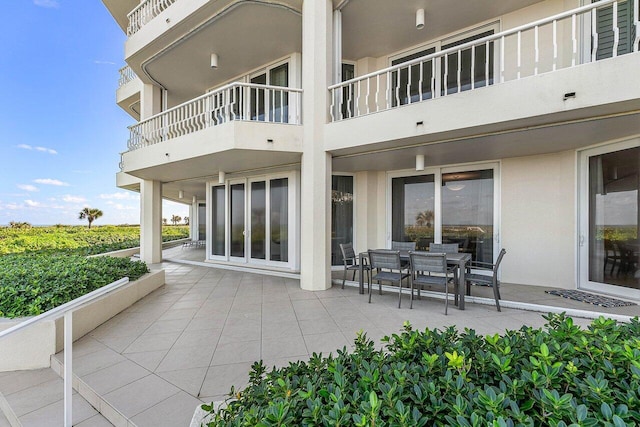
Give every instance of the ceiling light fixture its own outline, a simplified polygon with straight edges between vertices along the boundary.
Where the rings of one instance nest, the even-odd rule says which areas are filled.
[[[425,13],[424,9],[421,8],[416,11],[416,24],[415,22],[416,29],[420,30],[424,28],[425,24]]]
[[[178,198],[181,199],[185,198],[184,197],[184,193],[183,190],[179,190],[178,194]]]
[[[425,159],[424,155],[420,154],[418,155],[416,155],[416,160],[415,158],[416,166],[415,164],[416,171],[423,171],[425,168]]]
[[[216,69],[218,68],[218,56],[216,53],[212,53],[210,58],[210,62],[211,68]]]

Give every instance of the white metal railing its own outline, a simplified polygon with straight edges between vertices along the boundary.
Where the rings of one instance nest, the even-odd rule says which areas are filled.
[[[175,2],[175,0],[146,0],[141,3],[127,15],[129,20],[127,31],[127,35],[130,36],[139,31],[142,27],[153,19]]]
[[[126,277],[100,288],[39,315],[20,323],[0,332],[0,340],[12,334],[35,324],[48,320],[55,320],[64,316],[64,372],[63,376],[64,386],[64,427],[72,427],[72,377],[73,327],[72,322],[73,312],[100,298],[105,296],[122,287],[129,283],[129,278]]]
[[[118,82],[118,87],[121,87],[138,77],[136,75],[131,68],[128,65],[123,67],[119,70],[119,74],[120,76]]]
[[[251,121],[299,125],[300,121],[301,98],[302,90],[294,88],[235,82],[174,107],[129,127],[130,133],[127,149],[132,150],[196,132],[231,121]]]
[[[401,106],[525,77],[594,61],[602,57],[618,55],[621,25],[618,21],[618,10],[621,4],[633,5],[634,14],[633,21],[627,28],[631,36],[635,27],[635,37],[631,37],[629,51],[637,52],[640,41],[639,0],[603,0],[495,34],[444,49],[440,51],[330,86],[331,98],[330,115],[333,122],[391,109]],[[603,37],[598,33],[597,16],[607,7],[612,7],[612,27],[604,34],[609,40],[610,50],[604,51],[597,44]],[[590,39],[591,45],[581,49],[578,44],[581,39]]]

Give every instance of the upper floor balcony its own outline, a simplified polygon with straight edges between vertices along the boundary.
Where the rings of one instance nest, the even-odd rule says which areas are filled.
[[[142,86],[142,82],[128,65],[119,70],[118,88],[116,91],[116,102],[120,107],[138,121],[140,118],[140,107]]]
[[[343,82],[330,86],[331,105],[328,112],[327,149],[338,155],[433,142],[455,141],[575,121],[633,114],[640,108],[640,74],[633,71],[640,68],[640,24],[638,16],[638,0],[602,0],[566,11],[544,16],[539,16],[559,3],[550,0],[459,31],[457,35],[451,35],[387,55],[391,66],[375,70],[379,60],[370,57],[342,64]],[[625,128],[617,130],[631,134],[640,130],[630,119]],[[501,157],[500,149],[486,151],[489,158]],[[357,68],[365,69],[373,63],[373,71],[356,75]],[[529,22],[514,24],[524,16],[529,17]],[[350,134],[348,139],[339,136]]]
[[[123,153],[120,166],[122,171],[137,177],[148,179],[177,180],[189,177],[209,175],[217,167],[221,170],[229,171],[271,166],[297,161],[302,151],[302,135],[300,115],[302,90],[279,86],[234,82],[162,112],[131,126],[127,152]]]

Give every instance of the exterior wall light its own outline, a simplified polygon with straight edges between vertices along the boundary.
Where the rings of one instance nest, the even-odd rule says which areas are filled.
[[[424,9],[421,8],[416,11],[416,29],[420,30],[424,28],[425,24],[425,13]]]
[[[218,56],[216,53],[212,53],[211,55],[210,62],[211,68],[216,69],[218,68]]]
[[[416,167],[415,165],[416,171],[423,171],[425,168],[425,159],[424,155],[416,155]]]
[[[183,190],[179,190],[178,194],[178,198],[181,199],[185,198],[184,197],[184,193]]]
[[[194,195],[192,198],[192,202],[193,204],[197,203],[197,197]]]

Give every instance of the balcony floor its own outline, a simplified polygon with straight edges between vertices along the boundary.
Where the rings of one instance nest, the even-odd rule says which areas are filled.
[[[385,291],[383,295],[374,294],[370,305],[353,285],[342,290],[338,284],[324,292],[309,292],[301,289],[298,280],[267,275],[227,270],[192,264],[204,256],[203,249],[177,247],[165,251],[165,258],[183,257],[180,262],[164,262],[152,267],[165,269],[166,284],[76,342],[74,346],[74,373],[105,400],[138,426],[187,426],[199,403],[224,400],[232,385],[241,387],[247,383],[249,370],[253,361],[262,359],[266,365],[285,366],[291,361],[307,359],[313,352],[327,353],[343,347],[350,347],[357,332],[362,329],[379,344],[380,337],[399,331],[406,320],[418,328],[443,328],[453,325],[475,329],[480,334],[493,334],[527,325],[539,327],[546,323],[539,312],[505,308],[500,313],[491,305],[470,301],[463,312],[451,305],[448,316],[444,316],[444,304],[440,298],[426,297],[414,302],[414,310],[409,310],[409,296],[403,296],[403,307],[397,309],[397,292]],[[606,309],[545,294],[542,287],[503,285],[503,301],[513,300],[587,310],[595,317],[600,310],[610,314],[638,315],[638,306]],[[28,381],[29,371],[0,374],[0,392],[5,393],[15,382]],[[587,318],[574,318],[583,328],[591,322]],[[62,353],[54,356],[62,361]]]

